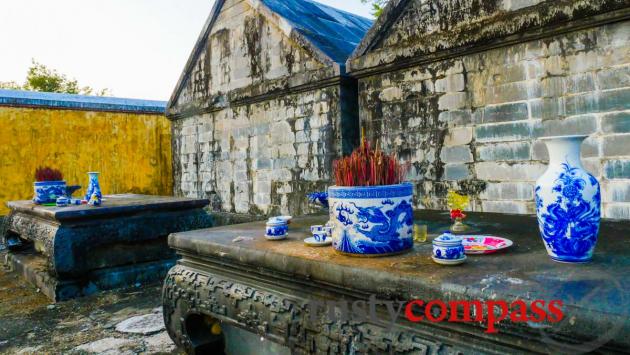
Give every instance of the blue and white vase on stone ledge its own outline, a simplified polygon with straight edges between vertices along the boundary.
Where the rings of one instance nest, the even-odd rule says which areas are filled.
[[[89,205],[100,206],[102,198],[102,194],[98,178],[100,172],[89,172],[89,182],[86,195],[84,200],[87,200]]]
[[[357,256],[377,256],[401,253],[413,247],[413,186],[407,183],[394,185],[359,187],[348,187],[334,186],[329,188],[328,193],[330,220],[333,228],[332,232],[333,246],[338,252],[348,255]]]
[[[548,169],[537,182],[535,191],[537,214],[541,235],[548,253],[554,261],[573,263],[587,262],[591,260],[598,237],[601,217],[601,197],[600,186],[596,178],[589,173],[582,167],[580,157],[580,149],[582,142],[589,136],[542,137],[548,148],[550,161]]]

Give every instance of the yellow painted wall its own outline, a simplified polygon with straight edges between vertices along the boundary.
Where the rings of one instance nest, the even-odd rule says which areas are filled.
[[[60,169],[69,185],[82,185],[83,189],[73,195],[77,197],[84,195],[88,181],[87,171],[99,171],[101,187],[104,194],[123,193],[137,193],[159,195],[172,195],[172,165],[170,120],[160,115],[66,110],[13,107],[0,107],[0,215],[7,214],[6,201],[32,199],[34,172],[38,166],[48,166]]]

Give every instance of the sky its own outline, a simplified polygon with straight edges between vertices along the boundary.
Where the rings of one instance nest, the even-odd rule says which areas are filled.
[[[81,86],[90,86],[97,90],[108,88],[114,96],[119,97],[161,100],[168,101],[213,5],[212,0],[3,0],[0,3],[0,81],[15,81],[22,84],[33,59],[72,78],[76,78]],[[371,18],[369,6],[361,4],[360,0],[317,0],[322,3]]]

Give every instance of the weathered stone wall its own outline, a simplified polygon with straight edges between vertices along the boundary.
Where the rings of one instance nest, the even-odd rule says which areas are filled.
[[[211,111],[226,108],[233,104],[291,87],[299,86],[336,76],[331,63],[323,63],[317,55],[302,46],[284,33],[282,29],[261,12],[250,5],[248,0],[226,0],[210,32],[202,50],[197,57],[182,89],[177,95],[175,105],[169,109],[169,116],[189,116],[201,110]]]
[[[174,142],[175,156],[182,169],[176,177],[177,194],[193,197],[199,196],[211,198],[215,210],[230,212],[258,214],[281,213],[306,213],[306,193],[323,190],[329,185],[331,161],[336,154],[338,130],[336,126],[340,118],[339,95],[339,86],[333,86],[307,92],[178,120],[174,122]]]
[[[309,212],[306,195],[311,192],[325,190],[330,184],[330,172],[333,159],[354,146],[358,138],[357,82],[341,77],[339,65],[323,57],[282,26],[284,20],[262,8],[252,8],[253,2],[241,0],[226,0],[222,7],[192,68],[169,110],[169,116],[173,121],[173,136],[175,191],[177,195],[210,198],[215,211],[260,215],[281,213],[298,215]],[[342,137],[341,130],[350,132]]]
[[[463,12],[440,21],[428,21],[424,16],[409,17],[416,11],[427,13],[429,1],[415,1],[409,12],[400,17],[401,21],[367,54],[349,62],[358,75],[365,75],[360,80],[361,123],[372,138],[380,140],[382,147],[396,152],[413,163],[410,179],[416,183],[418,207],[445,209],[445,194],[449,188],[460,189],[474,197],[473,209],[479,211],[527,214],[535,213],[533,187],[536,180],[545,171],[548,157],[545,145],[536,138],[543,136],[578,134],[591,134],[582,151],[584,165],[603,183],[604,217],[630,219],[630,22],[624,21],[544,36],[540,39],[518,40],[507,46],[500,43],[486,50],[456,46],[475,42],[471,37],[453,37],[450,42],[442,42],[442,48],[459,41],[453,48],[462,50],[461,55],[450,55],[422,40],[422,33],[413,30],[414,21],[425,21],[425,38],[431,38],[431,31],[455,34],[463,28],[456,23],[470,16]],[[492,9],[480,10],[475,16],[483,16],[486,10],[504,14],[485,25],[488,29],[505,17],[503,6],[514,5],[512,1]],[[415,50],[425,53],[416,65],[397,64],[415,56]],[[526,1],[510,10],[537,4],[542,1]],[[375,63],[385,64],[376,72],[369,73]],[[584,3],[580,1],[558,1],[559,5]],[[503,31],[499,27],[490,38]],[[553,27],[559,28],[567,24],[556,23]],[[521,18],[510,22],[523,23]],[[507,25],[502,29],[509,34]],[[406,39],[417,38],[410,43]]]

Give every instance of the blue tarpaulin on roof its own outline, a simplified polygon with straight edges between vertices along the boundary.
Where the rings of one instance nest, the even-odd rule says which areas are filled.
[[[295,29],[299,31],[317,47],[337,63],[344,64],[348,58],[372,25],[372,20],[327,6],[310,0],[261,0],[271,10],[292,23]]]

